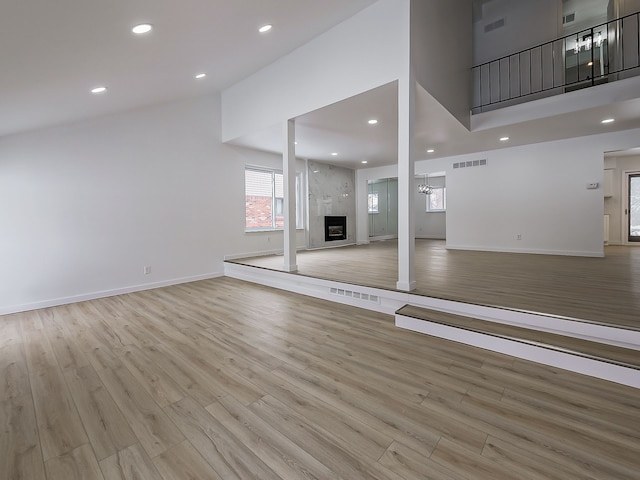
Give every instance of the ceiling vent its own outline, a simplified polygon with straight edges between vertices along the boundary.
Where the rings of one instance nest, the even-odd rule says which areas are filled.
[[[487,33],[502,27],[504,27],[505,23],[505,18],[501,18],[501,19],[495,21],[484,26],[484,32]]]
[[[575,21],[575,12],[574,12],[563,16],[563,24],[566,24],[571,23]]]

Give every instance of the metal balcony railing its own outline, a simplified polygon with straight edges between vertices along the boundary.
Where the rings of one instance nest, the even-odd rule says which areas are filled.
[[[473,114],[539,98],[563,93],[621,79],[640,74],[640,12],[632,14],[535,47],[476,66],[472,68],[473,88]]]

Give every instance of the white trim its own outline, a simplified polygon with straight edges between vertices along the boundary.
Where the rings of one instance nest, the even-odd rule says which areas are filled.
[[[394,314],[396,310],[407,304],[464,316],[584,339],[640,351],[640,330],[633,330],[608,325],[527,311],[472,304],[415,294],[409,292],[362,286],[301,275],[293,275],[285,272],[232,263],[224,263],[224,270],[226,276],[327,300],[336,301],[336,295],[329,295],[330,288],[336,288],[361,291],[381,298],[380,307],[374,307],[370,302],[363,305],[339,298],[337,303],[344,303],[388,314]]]
[[[625,367],[572,354],[507,339],[484,334],[402,315],[395,315],[395,326],[405,329],[450,340],[531,361],[611,381],[636,388],[640,388],[640,370]]]
[[[633,169],[635,170],[626,170],[622,171],[622,179],[620,208],[621,226],[622,234],[621,232],[622,245],[627,246],[635,246],[640,245],[640,242],[629,242],[629,213],[625,214],[625,209],[628,209],[629,197],[629,177],[632,175],[639,175],[640,171]]]
[[[226,261],[229,260],[235,260],[244,258],[248,258],[264,256],[275,255],[282,256],[284,253],[284,248],[279,248],[281,249],[268,250],[252,252],[248,252],[236,254],[226,255],[222,259]],[[302,251],[307,250],[306,246],[297,246],[295,251]]]
[[[519,253],[536,254],[549,255],[572,256],[594,257],[599,258],[604,257],[604,251],[600,252],[584,251],[553,250],[535,249],[519,248],[497,247],[480,247],[474,246],[454,245],[446,244],[446,250],[457,250],[480,251],[494,252],[513,253]]]
[[[44,308],[52,307],[85,301],[108,297],[169,286],[220,277],[224,275],[221,271],[207,274],[172,279],[151,283],[135,285],[116,289],[93,292],[77,295],[12,306],[4,307],[0,307],[0,315],[5,315]]]

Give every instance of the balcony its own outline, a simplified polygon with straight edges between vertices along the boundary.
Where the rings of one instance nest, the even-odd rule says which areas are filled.
[[[476,114],[541,98],[573,91],[623,79],[640,74],[640,12],[638,12],[534,47],[473,67],[472,71],[473,85],[473,100],[472,113]]]

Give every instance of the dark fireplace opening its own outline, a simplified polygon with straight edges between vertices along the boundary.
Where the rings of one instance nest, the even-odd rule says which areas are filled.
[[[325,216],[325,241],[332,241],[343,240],[347,239],[347,221],[346,216]]]

